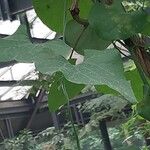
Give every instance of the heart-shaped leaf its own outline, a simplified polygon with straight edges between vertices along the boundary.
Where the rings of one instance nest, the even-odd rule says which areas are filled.
[[[43,22],[44,23],[51,29],[57,32],[62,33],[63,31],[64,13],[66,12],[67,21],[68,20],[69,20],[73,17],[71,17],[69,9],[71,8],[73,1],[71,0],[33,0],[33,2],[34,8],[38,16]],[[79,0],[80,17],[83,18],[87,18],[88,12],[89,14],[90,7],[92,3],[91,0],[81,0],[80,2]],[[67,6],[65,9],[65,5]]]
[[[137,33],[141,32],[145,24],[147,17],[147,13],[142,10],[140,10],[132,12],[125,12],[123,7],[121,4],[122,0],[116,0],[118,1],[114,1],[112,5],[107,5],[103,3],[95,3],[92,8],[89,15],[89,22],[92,28],[96,31],[100,38],[107,40],[125,39]]]
[[[70,20],[67,24],[66,26],[65,35],[65,40],[68,45],[74,48],[74,50],[80,54],[83,54],[85,49],[93,49],[102,50],[108,47],[111,43],[110,41],[105,41],[99,38],[95,31],[90,26],[86,27],[85,27],[82,25],[81,25],[74,20]]]

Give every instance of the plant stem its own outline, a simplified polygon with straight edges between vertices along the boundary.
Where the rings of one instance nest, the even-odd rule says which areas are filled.
[[[79,42],[81,37],[85,31],[87,27],[84,27],[80,34],[79,35],[76,41],[75,42],[74,46],[70,55],[69,59],[71,59],[74,52]]]
[[[129,48],[129,50],[133,59],[135,64],[137,68],[139,73],[144,85],[149,85],[148,81],[147,80],[146,76],[142,68],[137,60],[137,59],[133,51],[134,50]]]
[[[63,23],[63,40],[65,43],[65,31],[67,18],[67,11],[66,13],[67,7],[67,0],[65,0],[64,3],[64,10]]]
[[[131,39],[128,39],[123,42],[125,42],[125,46],[129,51],[131,55],[131,56],[133,59],[139,73],[144,85],[148,85],[150,87],[149,83],[143,70],[143,69],[139,63],[135,54],[134,51],[133,47],[136,46],[132,43]]]
[[[78,6],[79,0],[73,0],[72,5],[70,9],[70,12],[72,16],[72,18],[80,24],[85,26],[85,27],[89,25],[88,21],[89,20],[80,18],[79,14],[80,12],[80,10]]]
[[[80,143],[77,131],[76,130],[73,119],[71,108],[70,109],[69,97],[64,83],[62,81],[62,86],[63,94],[64,94],[66,98],[68,103],[67,104],[67,105],[69,116],[71,123],[74,134],[75,137],[78,150],[81,150]]]

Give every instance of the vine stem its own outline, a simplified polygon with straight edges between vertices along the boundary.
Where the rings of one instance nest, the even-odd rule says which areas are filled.
[[[149,82],[148,82],[145,74],[142,68],[137,60],[135,55],[132,51],[131,49],[131,54],[136,65],[142,80],[144,84],[144,85],[148,85],[150,88]]]
[[[90,25],[89,24],[87,19],[80,18],[79,13],[80,13],[79,4],[79,0],[73,0],[72,3],[70,10],[70,13],[73,19],[75,20],[80,24],[86,26]]]
[[[80,34],[79,35],[76,41],[75,40],[75,44],[73,48],[72,47],[72,51],[70,55],[69,59],[71,59],[76,47],[77,47],[78,44],[81,37],[85,31],[87,27],[84,27],[84,28]]]
[[[68,104],[67,102],[67,107],[69,115],[69,116],[71,123],[74,134],[76,139],[77,145],[78,150],[81,150],[80,145],[80,144],[77,132],[75,128],[74,121],[73,123],[73,118],[69,102],[69,97],[64,83],[63,82],[62,80],[62,84],[61,84],[64,96],[66,97]],[[63,40],[65,43],[65,31],[67,20],[67,0],[65,0],[64,3],[64,9],[63,24]],[[71,58],[73,53],[73,51],[71,54]]]
[[[77,131],[76,130],[73,119],[72,112],[70,107],[69,98],[65,85],[62,80],[62,85],[61,83],[62,87],[63,93],[67,100],[67,104],[68,112],[72,127],[76,141],[77,146],[78,150],[81,150],[80,143]]]
[[[146,76],[142,68],[137,60],[137,59],[132,49],[129,49],[130,52],[133,59],[138,70],[142,80],[144,84],[145,85],[149,85],[148,81],[147,80]]]
[[[134,51],[133,47],[135,46],[133,45],[134,46],[130,46],[130,44],[128,46],[128,40],[130,42],[130,39],[125,40],[127,41],[123,41],[125,42],[123,43],[119,41],[119,43],[123,45],[123,46],[127,48],[131,55],[132,59],[133,59],[138,71],[143,82],[144,86],[146,85],[150,87],[149,83],[143,70],[136,57]]]

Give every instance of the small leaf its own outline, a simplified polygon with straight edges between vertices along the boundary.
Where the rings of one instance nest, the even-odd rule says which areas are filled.
[[[143,83],[137,70],[138,69],[133,69],[135,70],[130,70],[125,72],[125,75],[126,79],[130,81],[131,83],[132,88],[137,99],[137,100],[141,101],[143,98]]]
[[[62,74],[63,73],[57,73],[54,78],[54,81],[51,86],[49,90],[48,100],[48,104],[50,111],[55,111],[61,106],[67,103],[67,100],[63,92],[62,85],[62,81],[63,83],[63,85],[64,83],[69,97],[70,99],[79,94],[79,93],[84,87],[84,85],[71,83],[72,82],[67,81]]]
[[[65,35],[65,40],[68,45],[74,48],[74,50],[80,54],[83,54],[85,49],[93,49],[102,50],[108,47],[111,43],[110,41],[105,41],[99,38],[95,31],[89,26],[87,28],[82,25],[81,25],[74,20],[70,20],[67,24],[66,26]]]
[[[66,11],[67,17],[67,20],[69,20],[73,17],[71,17],[69,9],[70,9],[72,4],[72,0],[66,0],[67,5],[67,6],[66,10],[64,9],[65,1],[65,0],[33,0],[33,5],[36,12],[38,16],[43,22],[44,23],[51,29],[57,32],[61,33],[63,32],[63,28],[64,12]],[[87,16],[89,12],[90,7],[92,3],[91,0],[81,0],[83,1],[79,1],[80,15],[81,18],[87,18]]]
[[[149,121],[150,121],[150,89],[149,84],[148,86],[144,86],[144,96],[143,100],[138,103],[137,106],[137,111],[140,116]]]

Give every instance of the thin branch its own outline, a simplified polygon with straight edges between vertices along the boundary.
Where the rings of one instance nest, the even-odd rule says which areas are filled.
[[[75,44],[73,48],[72,47],[72,51],[70,55],[69,59],[71,59],[74,52],[76,48],[81,37],[85,31],[87,27],[84,27],[82,31],[79,35],[76,41],[75,40]]]
[[[131,39],[130,38],[125,40],[124,41],[127,46],[128,44],[128,49],[131,55],[131,56],[133,59],[139,73],[144,85],[148,85],[150,88],[150,85],[146,77],[146,75],[142,67],[138,61],[133,49],[135,46]]]
[[[67,7],[67,0],[65,0],[64,3],[64,9],[63,22],[63,40],[65,43],[65,32],[67,20],[67,11],[66,13]]]
[[[146,85],[150,86],[148,81],[147,80],[145,73],[143,70],[143,69],[139,63],[133,51],[134,50],[130,50],[130,52],[132,56],[138,70],[142,80],[144,84],[145,85]]]
[[[68,102],[67,105],[69,116],[73,130],[75,138],[76,138],[77,146],[78,150],[81,150],[80,143],[77,131],[76,130],[73,119],[72,112],[71,110],[69,101],[70,101],[66,88],[64,83],[62,83],[62,87],[63,93],[66,98],[67,102]]]
[[[19,17],[21,24],[24,24],[26,26],[26,30],[30,41],[33,43],[33,41],[30,31],[30,27],[26,13],[22,13],[24,14],[20,14]]]

